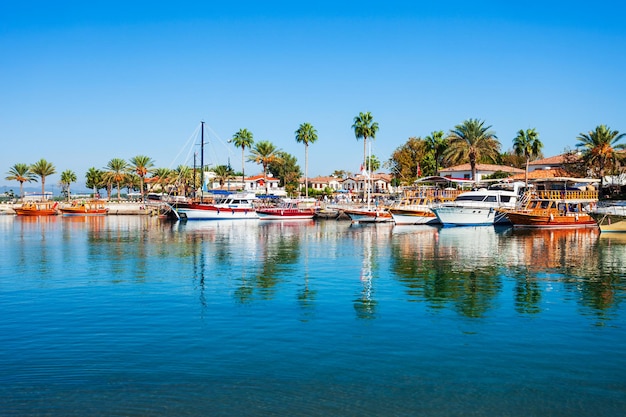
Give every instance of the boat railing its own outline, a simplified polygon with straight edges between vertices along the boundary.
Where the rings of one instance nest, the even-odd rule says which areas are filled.
[[[459,195],[468,191],[464,190],[450,189],[452,190],[443,189],[423,188],[425,189],[410,190],[406,190],[403,195],[403,199],[422,199],[420,198],[428,199],[439,202],[452,201]]]
[[[591,201],[598,200],[598,190],[587,190],[583,191],[579,190],[538,190],[533,192],[532,198],[546,200],[586,200]]]

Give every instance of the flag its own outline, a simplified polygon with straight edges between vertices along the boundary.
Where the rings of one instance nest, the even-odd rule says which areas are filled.
[[[361,175],[362,175],[367,178],[369,178],[369,175],[365,168],[363,164],[361,164],[360,169]]]
[[[419,162],[417,164],[417,176],[418,178],[421,177],[422,174]]]

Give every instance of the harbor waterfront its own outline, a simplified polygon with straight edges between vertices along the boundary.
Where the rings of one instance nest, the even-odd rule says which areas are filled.
[[[528,230],[494,226],[444,228],[426,225],[398,226],[388,223],[358,225],[343,221],[232,221],[170,222],[147,216],[62,217],[24,217],[0,215],[0,408],[3,416],[254,416],[258,415],[323,416],[623,416],[626,403],[626,235],[599,233],[598,229]]]

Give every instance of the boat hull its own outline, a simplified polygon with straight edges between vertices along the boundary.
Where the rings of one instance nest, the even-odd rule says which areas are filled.
[[[479,226],[499,224],[510,224],[505,215],[494,208],[486,207],[472,207],[450,206],[441,206],[433,209],[433,211],[443,226]]]
[[[344,213],[350,217],[353,222],[364,223],[378,223],[393,222],[393,218],[390,212],[386,211],[374,210],[369,211],[367,210],[344,210]]]
[[[67,217],[78,217],[83,216],[81,217],[98,216],[105,216],[108,214],[108,210],[103,211],[97,210],[99,211],[78,212],[70,212],[62,210],[61,211],[62,216]]]
[[[398,209],[390,209],[395,224],[400,225],[408,225],[431,224],[439,224],[440,222],[434,213],[430,211],[417,211]]]
[[[258,216],[260,220],[310,220],[314,218],[315,214],[315,210],[288,209],[272,208],[267,209],[257,209],[256,211]]]
[[[596,221],[602,233],[603,232],[615,232],[626,233],[626,215],[619,215],[604,213],[591,213],[591,215]]]
[[[510,211],[505,214],[515,228],[552,228],[556,229],[571,228],[598,228],[596,220],[586,213],[570,213],[561,215],[549,214],[539,214]]]

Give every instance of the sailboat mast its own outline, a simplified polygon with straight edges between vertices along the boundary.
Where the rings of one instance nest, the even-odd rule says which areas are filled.
[[[200,201],[204,200],[203,199],[204,176],[204,121],[201,121],[201,159],[200,163],[201,175],[200,174],[201,180],[201,194],[200,192],[201,197]]]

